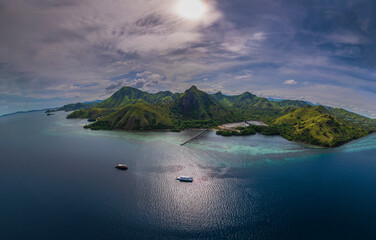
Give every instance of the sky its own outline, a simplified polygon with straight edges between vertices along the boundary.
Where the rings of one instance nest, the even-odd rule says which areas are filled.
[[[260,96],[281,99],[300,99],[353,111],[376,119],[376,0],[205,0],[205,12],[197,18],[189,18],[177,10],[181,0],[0,0],[0,115],[17,111],[60,106],[66,104],[107,98],[122,86],[130,86],[151,92],[166,90],[181,92],[193,85],[210,93],[220,91],[225,94],[237,94],[248,91]]]

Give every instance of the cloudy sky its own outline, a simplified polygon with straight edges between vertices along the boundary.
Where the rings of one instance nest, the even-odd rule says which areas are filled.
[[[132,86],[148,91],[169,90],[179,93],[194,84],[201,89],[211,92],[221,91],[227,94],[234,94],[249,91],[260,96],[282,99],[303,99],[316,103],[345,108],[376,119],[376,0],[207,0],[205,13],[193,19],[177,9],[182,0],[0,0],[0,114],[23,110],[58,106],[73,102],[101,99],[109,96],[122,86]]]

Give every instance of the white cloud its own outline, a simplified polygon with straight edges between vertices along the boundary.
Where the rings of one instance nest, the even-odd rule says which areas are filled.
[[[245,70],[238,72],[234,77],[234,79],[239,80],[249,80],[253,78],[254,72],[250,70]]]
[[[328,41],[336,43],[353,44],[360,44],[364,42],[364,41],[360,35],[350,32],[346,33],[336,33],[332,34],[327,37]]]
[[[288,80],[286,80],[284,81],[284,85],[297,85],[298,82],[292,79]]]
[[[228,51],[229,51],[236,54],[243,55],[247,55],[257,50],[265,39],[266,39],[266,34],[262,32],[250,33],[249,34],[247,30],[244,34],[244,30],[240,31],[237,31],[234,30],[230,31],[226,31],[225,40],[222,44],[222,47]]]
[[[135,74],[136,78],[126,78],[120,79],[107,85],[105,89],[107,94],[112,93],[116,91],[122,87],[127,86],[138,88],[147,91],[154,90],[151,88],[159,84],[166,79],[165,78],[165,77],[159,74],[154,73],[149,71],[143,71],[145,72],[140,72]]]

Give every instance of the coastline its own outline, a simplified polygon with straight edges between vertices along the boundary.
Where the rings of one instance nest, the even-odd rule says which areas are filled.
[[[316,148],[332,149],[340,147],[351,142],[362,138],[374,133],[370,133],[364,136],[362,136],[358,138],[354,138],[348,141],[346,141],[337,145],[330,146],[324,145],[320,145],[302,141],[297,140],[289,139],[280,134],[263,134],[259,132],[256,133],[258,133],[265,136],[272,135],[281,137],[288,141],[294,142]],[[180,130],[180,131],[189,130],[194,130],[201,131],[205,130],[216,131],[223,131],[221,130],[227,131],[236,132],[240,133],[241,131],[237,129],[236,128],[240,126],[243,126],[245,122],[237,122],[233,123],[229,123],[223,124],[218,126],[218,128],[188,128]],[[102,130],[128,131],[131,132],[147,132],[151,131],[158,132],[174,132],[173,129],[162,129],[140,130],[135,130],[113,129],[95,129],[95,131]],[[258,125],[249,124],[252,126],[264,127],[268,126],[269,127],[270,126],[260,121],[252,121],[260,124]],[[249,136],[247,135],[242,135],[238,134],[240,135],[231,135],[234,136]],[[228,126],[232,126],[233,127],[228,127]]]

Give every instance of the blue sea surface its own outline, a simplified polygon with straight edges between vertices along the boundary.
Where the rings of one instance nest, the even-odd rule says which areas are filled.
[[[68,120],[64,111],[52,116],[37,112],[0,117],[0,239],[8,240],[19,239],[37,240],[114,239],[376,239],[376,134],[371,135],[334,149],[321,148],[290,142],[278,136],[221,137],[210,131],[184,146],[179,144],[198,133],[194,130],[175,133],[164,131],[147,132],[115,131],[95,131],[82,129],[87,120]],[[177,175],[192,175],[194,183],[183,183],[175,180]],[[118,163],[126,163],[130,170],[120,171],[113,167]]]

